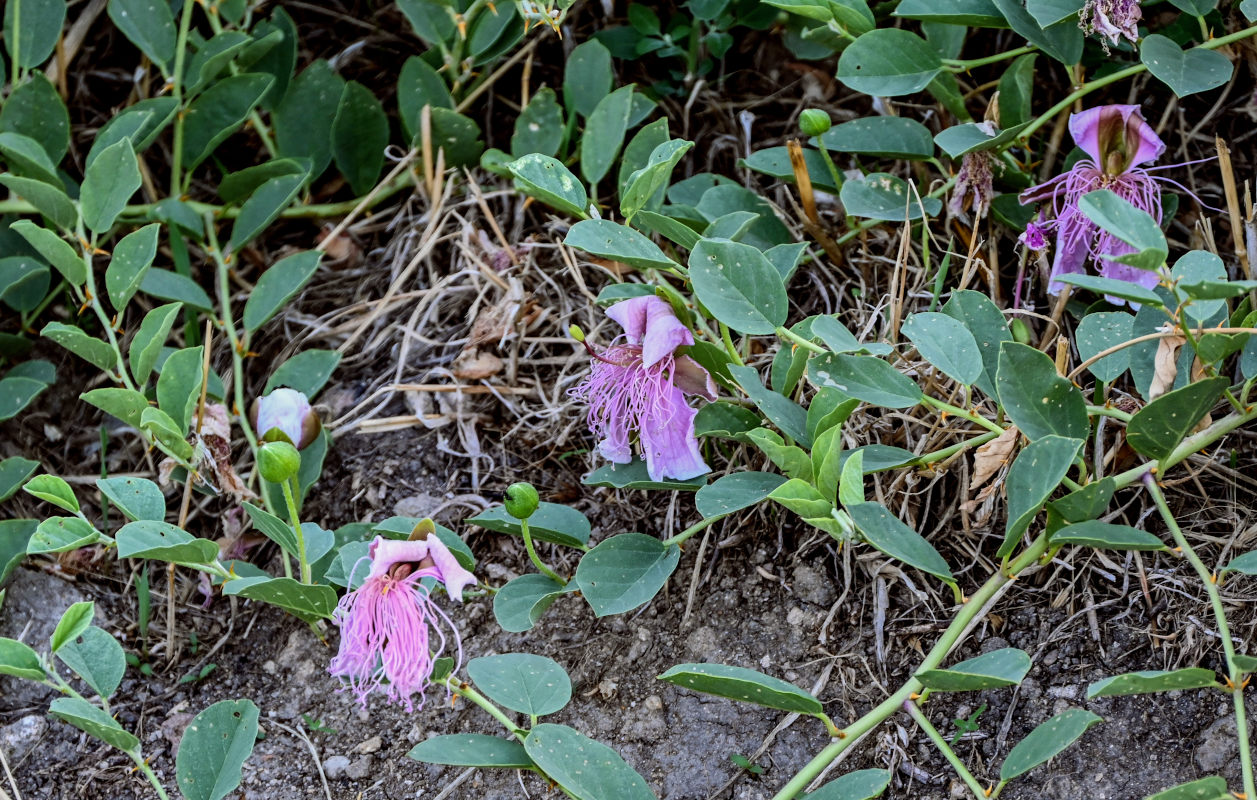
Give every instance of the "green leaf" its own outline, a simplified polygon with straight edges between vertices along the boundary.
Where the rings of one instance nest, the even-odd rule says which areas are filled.
[[[1135,253],[1115,257],[1110,260],[1147,270],[1156,270],[1164,264],[1168,253],[1168,246],[1159,224],[1150,214],[1135,207],[1129,202],[1110,190],[1102,189],[1085,194],[1078,201],[1079,210],[1102,229],[1135,249]]]
[[[282,157],[308,159],[312,165],[310,179],[314,180],[323,174],[332,159],[331,138],[336,111],[346,82],[335,73],[326,60],[319,59],[313,62],[294,79],[288,91],[273,113],[273,119],[278,155]],[[403,113],[403,126],[407,119]]]
[[[773,208],[765,198],[739,185],[720,183],[702,192],[696,209],[709,223],[721,217],[736,211],[750,211],[759,217],[745,229],[741,237],[741,243],[765,250],[776,245],[794,242],[795,238],[778,218]],[[668,189],[670,195],[680,184],[676,184]]]
[[[1257,657],[1239,654],[1235,654],[1231,660],[1235,669],[1242,673],[1248,673],[1257,672]]]
[[[26,551],[30,555],[71,551],[95,543],[101,539],[101,534],[89,523],[77,517],[52,517],[43,520],[29,540]]]
[[[531,537],[536,540],[582,549],[586,546],[591,534],[591,523],[579,510],[560,504],[541,502],[536,511],[528,520]],[[489,530],[522,537],[522,530],[519,521],[506,512],[505,506],[494,506],[464,521]]]
[[[143,227],[125,236],[115,245],[110,263],[106,271],[105,281],[110,300],[116,310],[121,311],[138,289],[145,274],[156,256],[160,224],[154,223]]]
[[[1048,434],[1033,441],[1018,454],[1009,470],[1005,483],[1008,501],[1008,508],[1005,537],[997,553],[1001,558],[1011,553],[1021,536],[1025,532],[1048,498],[1062,482],[1083,444],[1083,440]]]
[[[210,563],[218,558],[218,546],[211,540],[198,538],[171,524],[156,520],[142,520],[127,523],[116,534],[118,557],[159,560],[192,565]]]
[[[1112,297],[1132,301],[1140,305],[1158,308],[1163,305],[1161,298],[1153,291],[1144,288],[1136,284],[1121,280],[1105,278],[1099,276],[1082,274],[1067,274],[1058,276],[1057,281]]]
[[[161,409],[153,407],[147,407],[140,413],[140,428],[145,431],[163,447],[179,460],[186,462],[191,460],[194,456],[194,449],[186,440],[186,431],[180,427],[170,415]]]
[[[1013,30],[1031,43],[1037,46],[1054,59],[1068,66],[1078,63],[1082,55],[1084,43],[1084,38],[1076,19],[1067,19],[1045,28],[1041,26],[1029,12],[1023,7],[1022,0],[991,0],[997,9],[1005,18]]]
[[[106,148],[124,139],[130,139],[135,152],[139,154],[150,146],[174,118],[179,103],[172,97],[163,96],[141,100],[125,108],[103,126],[93,141],[85,163],[89,167]]]
[[[1051,434],[1071,439],[1087,439],[1090,431],[1085,401],[1080,391],[1067,379],[1059,375],[1052,360],[1045,354],[1026,345],[1010,341],[1000,344],[997,380],[1000,402],[1013,423],[1032,441]]]
[[[579,800],[654,800],[655,796],[646,783],[614,750],[573,730],[567,726],[543,723],[532,728],[524,743],[525,752],[541,770]]]
[[[589,218],[586,210],[590,202],[584,185],[560,162],[553,158],[537,154],[529,154],[505,165],[515,179],[517,188],[525,193],[558,210],[583,219]]]
[[[47,678],[38,655],[32,648],[25,644],[9,638],[0,638],[0,675],[5,675],[39,681]]]
[[[1218,4],[1218,0],[1169,0],[1170,4],[1177,8],[1185,13],[1195,16],[1202,17],[1215,9]]]
[[[690,275],[696,297],[716,319],[738,332],[750,335],[770,334],[785,323],[788,312],[788,299],[781,275],[759,250],[749,245],[730,241],[704,239],[695,246],[689,258]]]
[[[1223,574],[1230,572],[1237,572],[1248,575],[1257,575],[1257,549],[1236,557],[1230,561],[1222,571]]]
[[[520,742],[482,734],[458,734],[454,735],[439,735],[421,742],[408,752],[408,757],[421,762],[455,766],[518,769],[533,769],[534,765]]]
[[[920,219],[924,216],[936,216],[942,209],[941,200],[931,197],[919,196],[909,183],[898,177],[887,173],[872,173],[845,182],[840,193],[840,198],[848,214],[855,217],[878,220],[903,222]]]
[[[1078,16],[1084,5],[1084,0],[1026,0],[1025,6],[1026,10],[1043,29],[1065,20],[1078,21]]]
[[[172,418],[181,435],[186,435],[194,411],[199,401],[203,377],[203,346],[177,350],[167,358],[157,379],[156,394],[159,408]]]
[[[181,738],[176,758],[176,776],[180,791],[187,800],[220,800],[236,790],[242,779],[242,766],[252,752],[259,733],[259,709],[251,700],[244,699],[219,701],[196,715],[189,724]]]
[[[399,0],[397,5],[410,23],[416,34],[431,46],[450,40],[456,32],[454,21],[446,8],[426,0]]]
[[[1094,312],[1085,316],[1077,326],[1076,343],[1080,358],[1085,361],[1106,350],[1130,340],[1132,336],[1133,315],[1125,312]],[[1088,369],[1100,381],[1111,382],[1117,379],[1129,368],[1130,354],[1128,349],[1122,349],[1090,365]]]
[[[36,310],[44,300],[51,284],[51,273],[49,267],[35,256],[18,256],[0,257],[0,299],[13,310],[21,312],[28,312]]]
[[[213,309],[213,303],[206,292],[191,278],[170,270],[150,268],[141,279],[140,291],[157,299],[181,303],[195,310],[210,313]]]
[[[138,752],[139,740],[132,734],[124,730],[118,722],[106,712],[82,699],[75,697],[60,697],[51,702],[49,713],[92,736],[124,752]]]
[[[803,796],[808,800],[871,800],[881,796],[890,783],[891,775],[889,771],[884,769],[865,769],[851,772],[821,786],[815,791]]]
[[[574,579],[597,617],[627,612],[650,601],[664,585],[676,567],[680,556],[680,549],[675,545],[665,546],[660,540],[638,533],[623,533],[608,538],[584,555],[578,565]]]
[[[1184,51],[1174,40],[1159,34],[1150,34],[1141,40],[1139,50],[1140,60],[1154,76],[1170,87],[1176,96],[1181,98],[1193,94],[1210,90],[1226,84],[1230,80],[1234,67],[1227,57],[1217,51],[1196,47]]]
[[[13,456],[0,461],[0,502],[11,498],[21,486],[34,472],[39,466],[39,462],[18,456]]]
[[[1178,785],[1149,796],[1145,800],[1231,800],[1233,797],[1228,790],[1226,782],[1223,778],[1213,776]]]
[[[565,586],[542,574],[530,573],[511,580],[496,592],[493,599],[493,609],[495,618],[501,628],[507,632],[522,633],[531,629],[555,600],[564,594],[576,590],[572,582]]]
[[[844,507],[858,504],[866,501],[863,484],[864,466],[864,452],[860,450],[851,451],[849,456],[840,462],[840,467],[838,489],[838,500]]]
[[[758,415],[744,407],[724,402],[712,402],[699,409],[695,418],[695,432],[698,437],[708,436],[741,440],[742,435],[760,426],[761,421]]]
[[[222,73],[227,67],[244,49],[251,42],[251,36],[240,31],[225,31],[217,33],[199,46],[188,61],[185,70],[185,90],[189,96],[196,95]]]
[[[692,663],[676,665],[657,677],[661,680],[702,693],[750,703],[769,708],[812,715],[822,714],[824,710],[820,701],[811,694],[787,682],[750,669],[714,663]]]
[[[513,711],[538,716],[555,713],[565,707],[571,700],[571,682],[563,668],[550,658],[525,653],[510,653],[471,659],[467,665],[468,675],[479,690],[492,701]]]
[[[602,486],[620,489],[663,490],[685,490],[694,491],[706,484],[706,479],[702,477],[686,480],[665,479],[661,481],[654,481],[650,479],[646,464],[641,458],[636,458],[628,464],[609,464],[593,471],[583,479],[582,484],[593,486]]]
[[[192,101],[184,117],[183,161],[185,170],[193,170],[241,125],[275,80],[268,74],[241,74],[222,79]]]
[[[110,229],[132,195],[140,188],[142,181],[136,157],[130,139],[124,139],[103,150],[91,165],[86,170],[80,197],[80,207],[83,221],[87,228],[98,235]]]
[[[126,662],[123,648],[114,637],[99,627],[88,627],[69,639],[56,651],[57,657],[79,676],[102,698],[109,698],[117,689],[125,672]]]
[[[294,531],[290,525],[276,516],[246,501],[244,507],[255,528],[273,541],[280,545],[282,549],[290,555],[296,557],[299,553],[299,549]]]
[[[1031,666],[1030,656],[1023,651],[1015,648],[1001,648],[961,662],[949,668],[924,670],[915,676],[928,690],[949,692],[974,691],[1018,685],[1024,679]]]
[[[1113,478],[1107,477],[1101,480],[1093,482],[1050,503],[1049,507],[1058,514],[1067,522],[1083,522],[1095,519],[1106,511],[1116,489],[1116,483]]]
[[[1000,122],[1008,128],[1015,128],[1032,119],[1032,96],[1035,83],[1035,67],[1036,53],[1030,53],[1017,58],[1001,77],[998,85],[999,99],[998,103]]]
[[[761,411],[784,433],[806,448],[811,442],[806,423],[806,412],[796,403],[778,393],[765,388],[761,382],[757,371],[752,367],[729,365],[729,372]]]
[[[70,143],[70,127],[68,111],[57,90],[41,71],[36,70],[22,83],[14,88],[0,109],[0,132],[12,132],[24,135],[38,142],[43,148],[53,164],[59,164],[68,151]],[[7,8],[13,8],[12,4],[7,4]]]
[[[610,170],[617,160],[627,128],[632,104],[634,87],[629,85],[620,88],[601,99],[587,118],[580,144],[580,166],[582,176],[592,185],[596,185]]]
[[[345,86],[333,121],[331,136],[331,149],[335,163],[348,182],[353,193],[360,196],[371,190],[379,178],[389,140],[388,118],[381,104],[370,90],[356,81],[348,81]]]
[[[1021,125],[1008,127],[1002,130],[996,129],[992,132],[987,131],[987,124],[963,123],[945,129],[933,138],[935,143],[953,159],[959,159],[968,154],[990,150],[1001,147],[1013,141],[1025,126]]]
[[[336,589],[327,585],[307,585],[290,578],[255,577],[234,579],[223,584],[223,594],[235,595],[274,605],[307,622],[330,619],[338,599]]]
[[[28,544],[38,525],[38,521],[34,519],[0,519],[0,587],[1,589],[26,555]],[[0,462],[0,472],[3,472],[3,462]],[[4,485],[0,482],[0,492]],[[0,475],[1,482],[4,476]]]
[[[80,509],[80,505],[68,483],[61,478],[53,475],[45,474],[31,479],[23,487],[24,491],[31,495],[72,513],[77,513]]]
[[[1133,449],[1143,455],[1159,460],[1167,458],[1181,442],[1209,412],[1230,383],[1228,378],[1216,377],[1203,379],[1160,396],[1134,414],[1127,426],[1127,441]]]
[[[9,376],[0,381],[0,421],[12,418],[23,410],[41,393],[48,388],[48,384],[32,378]]]
[[[1049,760],[1070,745],[1091,727],[1104,720],[1097,715],[1082,709],[1074,708],[1060,713],[1038,726],[1009,752],[1001,767],[1000,780],[1006,782],[1018,777]]]
[[[973,384],[983,373],[983,364],[979,347],[972,333],[960,322],[948,315],[940,312],[923,312],[910,315],[901,326],[901,331],[914,345],[922,356],[934,366],[951,378],[966,386]]]
[[[758,428],[747,433],[745,438],[757,446],[788,477],[812,483],[814,480],[813,461],[802,448],[785,444],[783,439],[777,434],[764,428]]]
[[[1140,671],[1115,676],[1092,683],[1087,690],[1087,698],[1128,695],[1213,687],[1219,687],[1216,674],[1211,670],[1200,668],[1185,668],[1171,671]]]
[[[583,117],[589,117],[597,106],[611,91],[614,81],[610,51],[598,40],[591,38],[574,48],[566,60],[563,87],[565,107]]]
[[[1088,520],[1068,525],[1052,533],[1050,541],[1054,544],[1072,544],[1102,549],[1156,551],[1167,549],[1163,542],[1153,534],[1127,526],[1102,522],[1098,520]]]
[[[245,305],[243,316],[243,324],[246,331],[253,333],[273,317],[301,290],[314,274],[323,255],[321,250],[308,250],[291,255],[277,262],[264,272],[255,285]]]
[[[511,154],[517,158],[533,153],[554,157],[558,151],[563,139],[564,130],[563,111],[558,105],[555,92],[547,86],[539,89],[517,118],[510,144]]]
[[[237,251],[258,235],[275,221],[283,211],[296,200],[309,177],[304,173],[299,173],[280,176],[266,180],[249,198],[242,206],[234,223],[227,246],[228,253]]]
[[[258,165],[245,168],[225,175],[217,188],[218,194],[226,203],[235,204],[245,201],[270,179],[285,176],[309,173],[310,162],[305,159],[287,158],[271,159]]]
[[[27,220],[19,220],[11,224],[10,229],[20,235],[71,283],[76,286],[81,286],[87,281],[87,265],[68,243],[54,233]]]
[[[27,201],[59,228],[66,231],[74,231],[80,215],[74,204],[60,187],[51,185],[40,180],[3,173],[0,177],[0,183],[11,190],[18,197]],[[37,242],[31,241],[32,245],[39,249]],[[13,229],[19,228],[15,222]]]
[[[720,517],[757,504],[768,498],[769,494],[786,481],[785,477],[776,474],[751,471],[745,471],[726,475],[698,490],[695,499],[696,510],[705,518]]]
[[[0,132],[0,153],[10,169],[19,176],[34,179],[60,189],[61,181],[57,174],[56,168],[41,144],[28,136],[10,131]]]
[[[1203,250],[1194,250],[1185,254],[1177,260],[1171,272],[1176,282],[1196,285],[1212,281],[1225,282],[1227,277],[1225,266],[1217,255]],[[1195,298],[1189,295],[1181,300],[1183,313],[1193,322],[1204,326],[1209,320],[1225,310],[1227,305],[1224,299],[1215,299]],[[1182,302],[1188,298],[1192,299],[1190,303]]]
[[[996,6],[989,0],[903,0],[894,11],[894,16],[923,21],[976,27],[1005,28],[1009,25]]]
[[[165,497],[156,483],[147,479],[131,477],[98,478],[97,486],[103,495],[132,521],[144,520],[163,521],[165,517],[166,507]]]
[[[909,378],[900,373],[884,360],[875,357],[843,354],[823,354],[812,359],[808,369],[809,378],[817,387],[828,387],[836,389],[844,394],[872,405],[890,408],[910,408],[921,402],[924,396],[919,386]]]
[[[586,219],[578,222],[570,228],[564,242],[568,246],[608,259],[620,262],[641,269],[662,269],[680,271],[682,267],[667,255],[646,236],[624,225],[606,219]]]
[[[636,172],[646,167],[656,149],[670,140],[668,119],[664,117],[641,127],[625,145],[616,174],[616,184],[623,199],[630,177]],[[666,191],[667,175],[655,193],[645,198],[643,202],[651,209],[658,211],[664,202]],[[640,95],[634,94],[634,101],[641,99]]]
[[[676,165],[693,147],[695,143],[679,139],[673,139],[662,143],[653,149],[646,164],[629,176],[621,193],[620,208],[626,220],[630,220],[654,198],[659,195],[667,183]]]
[[[978,345],[981,354],[983,367],[982,374],[974,383],[991,398],[996,396],[996,385],[1001,343],[1012,340],[1007,323],[1002,313],[989,298],[982,293],[970,290],[955,291],[941,311],[958,320],[970,331]]]
[[[328,381],[341,360],[341,354],[336,351],[315,349],[300,352],[286,361],[273,371],[264,388],[264,393],[270,393],[274,388],[287,387],[295,389],[310,398],[314,398]]]
[[[152,372],[158,356],[172,328],[182,304],[178,303],[172,303],[154,308],[147,312],[136,334],[131,341],[129,352],[129,363],[132,375],[138,385],[142,387]],[[135,410],[132,404],[136,420],[129,424],[138,425],[138,416],[144,407]],[[98,406],[111,413],[111,409]],[[101,390],[93,390],[92,394]]]
[[[90,626],[94,615],[94,602],[90,601],[73,603],[61,616],[50,638],[50,650],[55,653],[68,642],[77,637]]]
[[[121,32],[152,61],[158,65],[164,75],[169,76],[175,56],[177,43],[177,32],[170,4],[162,0],[108,0],[108,15]]]
[[[949,584],[955,581],[946,562],[932,545],[923,537],[905,524],[879,503],[870,501],[846,507],[847,512],[867,542],[883,553],[916,568],[940,578]]]
[[[66,15],[67,5],[66,0],[7,0],[4,15],[4,41],[7,49],[21,68],[36,68],[51,55],[57,44]]]
[[[916,34],[897,28],[884,28],[870,31],[859,37],[842,52],[838,63],[837,78],[849,88],[863,94],[885,97],[901,96],[922,91],[944,68],[936,51]]]

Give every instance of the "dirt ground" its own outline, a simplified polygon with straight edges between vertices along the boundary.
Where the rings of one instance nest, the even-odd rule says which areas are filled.
[[[798,532],[784,529],[776,510],[714,527],[696,576],[697,542],[690,544],[667,590],[644,610],[598,621],[579,598],[562,598],[529,634],[506,634],[496,625],[487,596],[453,609],[467,656],[526,651],[553,657],[573,676],[573,701],[554,718],[615,747],[664,800],[764,799],[828,741],[818,722],[683,691],[654,677],[679,662],[709,661],[756,668],[815,691],[840,725],[864,712],[903,680],[946,622],[946,609],[918,602],[898,573],[878,559],[839,553],[823,542],[791,557],[777,547]],[[1210,773],[1238,777],[1233,718],[1224,695],[1199,691],[1085,701],[1086,683],[1122,671],[1187,666],[1185,654],[1209,648],[1200,664],[1217,667],[1203,602],[1179,566],[1143,556],[1154,596],[1176,587],[1181,618],[1166,603],[1151,617],[1137,579],[1123,578],[1138,569],[1081,558],[1049,567],[1076,573],[1077,593],[1058,577],[1041,590],[1042,577],[1021,580],[954,658],[1011,645],[1031,653],[1035,666],[1020,688],[934,697],[926,708],[945,736],[955,733],[954,720],[986,707],[957,749],[980,779],[996,775],[1003,756],[1032,726],[1069,707],[1087,707],[1106,719],[1073,747],[1004,792],[1012,799],[1137,800],[1157,790]],[[311,628],[270,608],[216,598],[206,609],[194,603],[181,608],[181,637],[196,632],[197,652],[186,641],[179,661],[146,678],[129,669],[115,707],[122,724],[137,731],[157,773],[171,785],[176,738],[192,714],[220,699],[250,698],[261,708],[265,736],[244,768],[244,800],[544,797],[548,790],[535,775],[422,765],[404,756],[415,743],[444,732],[499,733],[498,725],[475,707],[450,707],[438,691],[414,714],[376,700],[361,710],[325,671],[337,639],[321,640]],[[0,681],[0,740],[24,798],[148,798],[152,792],[122,756],[43,714],[51,692],[7,678]],[[324,525],[414,511],[415,504],[445,501],[459,494],[430,473],[435,432],[411,431],[343,439],[321,488],[331,500],[316,504]],[[72,580],[27,568],[10,588],[0,634],[44,642],[62,608],[79,599],[96,599],[105,628],[126,631],[135,611],[110,581]],[[833,773],[873,766],[890,767],[895,777],[886,797],[931,800],[965,796],[964,786],[903,714],[862,742]],[[480,560],[477,573],[499,582],[527,567],[515,540],[476,530],[464,531]],[[634,497],[598,489],[592,501],[605,502],[611,514]],[[730,761],[732,753],[754,758],[764,771],[758,778]],[[647,520],[663,525],[667,505],[656,502]],[[687,589],[697,576],[702,586],[687,614]],[[1252,617],[1238,627],[1253,651]],[[689,498],[682,496],[675,511],[683,521]],[[180,682],[215,664],[203,679]]]

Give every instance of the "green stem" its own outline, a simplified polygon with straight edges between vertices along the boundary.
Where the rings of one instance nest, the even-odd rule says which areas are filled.
[[[503,711],[474,689],[458,680],[452,673],[444,679],[444,685],[453,693],[475,704],[504,726],[508,731],[521,742],[526,738],[528,731],[517,726]]]
[[[902,704],[904,708],[951,765],[973,794],[976,800],[986,800],[986,793],[982,786],[967,768],[938,730],[931,723],[916,702],[910,700]]]
[[[726,516],[727,515],[718,515],[720,516],[708,517],[693,525],[672,537],[663,541],[664,546],[680,545],[692,537]]]
[[[789,341],[798,346],[802,347],[815,353],[822,354],[830,352],[829,350],[782,326],[776,329],[776,334],[781,338]]]
[[[1127,423],[1131,420],[1132,414],[1120,410],[1111,406],[1093,405],[1089,404],[1086,406],[1088,414],[1096,416],[1105,416],[1114,418]]]
[[[295,476],[281,482],[281,486],[292,526],[297,543],[301,583],[308,584],[312,583],[311,567],[308,561],[304,536],[299,518],[299,513],[292,486],[296,481]]]
[[[743,366],[744,362],[732,340],[730,329],[722,321],[719,326],[722,341],[727,353],[732,361],[738,366]]]
[[[1001,434],[991,431],[934,452],[925,454],[917,459],[921,463],[928,464],[947,459],[956,453],[969,448],[979,446],[996,438]]]
[[[135,764],[137,769],[142,773],[153,787],[161,800],[170,800],[165,790],[158,780],[157,776],[139,752],[125,751]]]
[[[987,613],[1001,590],[1017,572],[1032,564],[1048,548],[1046,535],[1041,535],[1012,562],[1009,574],[997,571],[968,599],[918,668],[917,672],[938,667],[957,644],[971,623]],[[891,716],[924,687],[913,677],[893,694],[862,717],[843,730],[846,736],[826,747],[773,796],[772,800],[791,800],[797,796],[851,745]]]
[[[1154,467],[1161,475],[1190,456],[1202,450],[1232,431],[1257,418],[1257,406],[1242,414],[1229,415],[1196,434],[1186,438],[1166,457],[1155,463],[1146,463],[1114,476],[1117,488],[1123,488],[1139,480]]]
[[[1240,672],[1235,665],[1235,650],[1227,618],[1217,584],[1217,575],[1207,567],[1189,543],[1168,506],[1163,493],[1151,473],[1146,473],[1142,479],[1145,487],[1153,499],[1178,548],[1191,564],[1204,586],[1210,602],[1226,658],[1228,678],[1235,702],[1235,711],[1245,796],[1252,798],[1257,797],[1257,785],[1255,781],[1252,754],[1248,741],[1248,731]]]
[[[925,395],[923,399],[924,403],[944,412],[967,420],[984,428],[998,436],[1005,433],[1005,429],[993,422],[977,414],[965,410],[929,396]]]
[[[174,73],[171,77],[172,87],[172,96],[176,102],[174,125],[170,190],[170,196],[177,199],[181,195],[182,179],[182,154],[184,135],[184,120],[187,112],[183,107],[183,77],[185,61],[188,50],[187,41],[191,24],[192,9],[195,3],[190,0],[185,0],[177,34]]]
[[[117,379],[127,388],[134,391],[136,387],[128,374],[125,358],[122,353],[113,325],[100,302],[92,262],[95,249],[94,235],[92,242],[87,242],[83,236],[81,223],[78,234],[80,241],[85,243],[83,250],[84,260],[87,266],[86,277],[87,302],[103,328],[116,360]]]
[[[543,562],[536,550],[533,541],[527,519],[521,519],[520,522],[522,537],[524,541],[526,549],[530,559],[540,572],[561,585],[565,585],[569,582],[560,576]]]
[[[986,57],[968,60],[954,59],[943,59],[944,65],[953,72],[962,72],[977,67],[999,62],[1037,51],[1037,47],[1033,45],[1027,45],[1009,51]]]

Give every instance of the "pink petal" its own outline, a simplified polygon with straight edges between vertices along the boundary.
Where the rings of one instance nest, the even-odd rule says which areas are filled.
[[[1157,286],[1160,280],[1159,275],[1154,271],[1142,269],[1111,260],[1105,255],[1121,255],[1134,250],[1122,244],[1120,252],[1098,255],[1100,277],[1127,282],[1150,290]],[[1106,299],[1111,303],[1118,305],[1128,304],[1137,311],[1141,304],[1106,294]]]
[[[673,383],[686,394],[699,396],[713,402],[717,396],[717,386],[708,371],[689,356],[678,356],[674,361]]]
[[[670,304],[657,296],[650,295],[619,302],[608,308],[606,314],[622,326],[630,343],[642,345],[643,365],[648,368],[674,352],[677,347],[693,344],[693,335],[676,317]]]
[[[606,314],[623,328],[630,343],[639,345],[646,332],[648,307],[654,302],[660,302],[658,298],[652,295],[633,298],[615,303],[606,309]]]
[[[428,537],[427,542],[429,549],[428,555],[435,562],[439,580],[443,583],[450,598],[461,603],[463,592],[466,586],[476,584],[477,580],[472,573],[463,568],[449,549],[436,535],[432,534]]]
[[[1053,295],[1058,295],[1063,291],[1065,284],[1060,283],[1058,279],[1061,275],[1085,273],[1084,265],[1089,253],[1089,236],[1066,236],[1063,230],[1058,232],[1054,259],[1048,291]]]
[[[1097,166],[1110,174],[1116,174],[1156,159],[1164,152],[1166,147],[1143,117],[1139,105],[1118,105],[1114,104],[1087,109],[1071,116],[1069,127],[1076,144],[1087,153]]]
[[[434,563],[434,576],[444,584],[451,599],[461,602],[463,589],[468,585],[477,583],[474,575],[461,567],[449,549],[434,533],[425,540],[395,540],[377,536],[370,546],[371,568],[367,579],[383,577],[395,565],[401,563],[418,563],[429,557]]]
[[[650,414],[643,419],[639,433],[643,452],[651,480],[658,481],[666,479],[687,480],[711,471],[703,460],[694,431],[694,418],[697,412],[685,404],[683,395],[678,387],[672,386],[667,390],[671,395],[667,404],[661,404],[661,408],[669,408],[666,414]]]

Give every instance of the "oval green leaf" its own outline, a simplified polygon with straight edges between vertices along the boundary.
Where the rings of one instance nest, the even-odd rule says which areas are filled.
[[[638,533],[625,533],[609,537],[583,556],[576,570],[575,581],[598,617],[627,612],[650,601],[661,589],[676,568],[681,550],[675,545],[665,546],[660,540]]]
[[[547,657],[521,653],[509,653],[472,659],[467,665],[467,672],[472,681],[482,693],[495,702],[513,711],[538,716],[554,713],[565,707],[571,701],[571,682],[566,672],[558,663]]]

